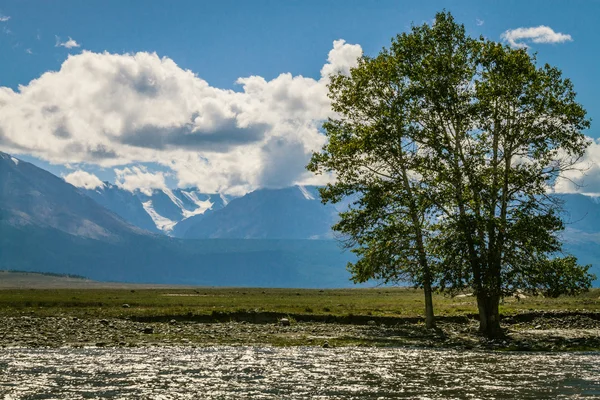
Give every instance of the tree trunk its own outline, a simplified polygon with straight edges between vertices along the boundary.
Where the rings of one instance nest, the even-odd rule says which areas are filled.
[[[496,295],[486,295],[482,293],[477,295],[477,299],[480,322],[479,333],[489,338],[500,338],[505,336],[500,326],[499,304],[500,300],[500,296]]]
[[[404,189],[405,189],[410,199],[409,211],[415,233],[415,239],[419,256],[419,263],[424,273],[424,284],[425,306],[426,326],[429,330],[435,328],[435,324],[432,297],[432,275],[428,261],[423,238],[423,229],[419,217],[419,213],[413,197],[413,192],[404,162],[404,158],[402,152],[399,153],[401,163],[402,163],[401,169]]]
[[[431,329],[435,328],[434,310],[433,308],[432,293],[431,282],[427,278],[424,286],[425,302],[426,329]]]

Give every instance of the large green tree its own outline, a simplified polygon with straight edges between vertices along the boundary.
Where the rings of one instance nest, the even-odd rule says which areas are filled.
[[[592,278],[572,257],[563,258],[559,233],[564,228],[560,216],[560,202],[552,196],[550,188],[565,170],[573,167],[589,144],[582,131],[589,127],[585,111],[576,101],[572,84],[557,69],[547,65],[538,68],[535,58],[522,49],[515,49],[481,38],[471,39],[449,13],[438,13],[433,24],[413,27],[410,32],[399,35],[376,58],[362,57],[349,76],[339,75],[332,79],[329,94],[337,116],[323,125],[329,140],[321,152],[314,155],[308,168],[317,173],[334,172],[337,180],[320,191],[323,201],[338,202],[345,196],[355,196],[356,200],[334,228],[344,234],[360,259],[349,267],[356,281],[379,277],[387,281],[409,280],[424,287],[428,326],[433,326],[432,286],[436,284],[443,289],[472,288],[477,296],[481,333],[491,337],[502,335],[498,308],[501,297],[519,289],[545,291],[552,294],[571,293],[589,286]],[[557,276],[562,276],[562,286],[553,283]]]

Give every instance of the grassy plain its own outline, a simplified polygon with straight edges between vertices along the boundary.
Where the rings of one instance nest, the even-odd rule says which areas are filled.
[[[413,318],[423,316],[423,296],[420,290],[405,288],[333,289],[318,290],[257,288],[158,288],[150,289],[137,287],[113,289],[0,289],[0,315],[9,316],[32,314],[39,316],[75,316],[83,318],[170,317],[181,317],[252,313],[271,313],[296,316],[355,316]],[[510,315],[535,311],[600,311],[600,289],[593,290],[575,297],[562,297],[551,299],[538,296],[521,299],[506,298],[501,306],[501,314]],[[476,313],[476,302],[472,296],[449,297],[442,294],[435,294],[434,301],[436,315],[444,317],[464,316]]]
[[[410,346],[559,351],[600,349],[600,289],[595,289],[575,297],[544,298],[540,296],[504,299],[501,309],[508,339],[500,342],[489,342],[477,335],[476,298],[467,294],[454,297],[438,294],[433,297],[439,330],[427,330],[423,322],[423,291],[408,288],[328,289],[221,288],[118,284],[95,282],[78,278],[0,272],[0,347],[124,346],[185,345],[275,345],[279,346],[306,345],[327,345]],[[290,327],[277,321],[287,316]]]

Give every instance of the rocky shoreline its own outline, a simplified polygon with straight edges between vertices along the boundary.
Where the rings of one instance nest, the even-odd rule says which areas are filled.
[[[272,345],[277,346],[409,346],[433,348],[486,349],[516,351],[600,351],[600,313],[534,313],[505,317],[502,322],[507,334],[504,339],[488,340],[477,335],[478,320],[470,318],[440,318],[437,330],[427,330],[419,318],[387,320],[359,318],[360,323],[341,323],[332,318],[330,322],[299,321],[292,316],[288,318],[289,323],[273,322],[252,323],[242,318],[235,321],[232,317],[229,322],[207,322],[200,319],[178,317],[169,319],[165,316],[141,320],[115,318],[107,319],[70,317],[4,316],[0,325],[0,347],[56,348],[61,347],[136,347],[159,346],[213,346],[217,345],[254,346]],[[245,319],[257,319],[256,315]],[[270,319],[261,317],[261,321]]]

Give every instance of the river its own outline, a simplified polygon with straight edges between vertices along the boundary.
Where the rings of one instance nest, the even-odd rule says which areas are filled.
[[[391,348],[249,347],[163,348],[9,349],[0,350],[0,399],[64,399],[119,398],[170,399],[386,399],[399,398],[422,399],[511,399],[600,398],[600,353],[527,353]]]

